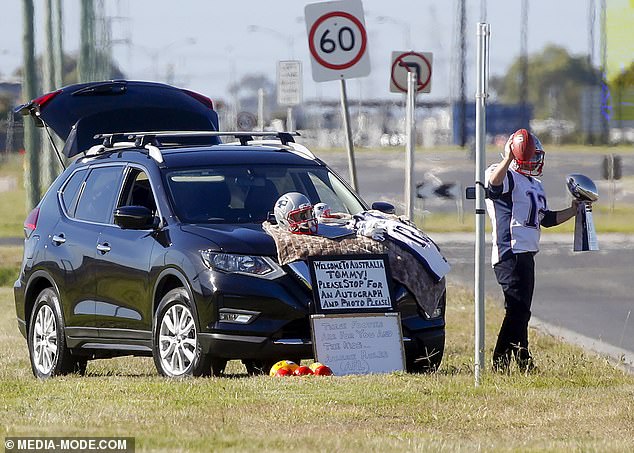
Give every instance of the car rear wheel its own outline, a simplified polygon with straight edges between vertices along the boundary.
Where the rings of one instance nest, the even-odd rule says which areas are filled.
[[[51,288],[46,288],[40,292],[35,303],[30,320],[28,343],[30,358],[33,374],[40,379],[44,379],[59,375],[74,373],[84,374],[86,367],[86,359],[75,359],[66,345],[63,320],[59,308],[59,299],[56,292]]]
[[[180,377],[208,375],[212,374],[217,375],[220,368],[224,369],[224,364],[219,363],[203,353],[199,339],[196,324],[187,291],[183,288],[177,288],[168,292],[161,301],[158,308],[154,325],[153,340],[153,356],[156,367],[159,373],[164,376],[173,378]],[[214,370],[212,370],[212,361],[214,365]]]

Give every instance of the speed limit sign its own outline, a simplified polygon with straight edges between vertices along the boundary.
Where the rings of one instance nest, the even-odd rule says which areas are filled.
[[[366,31],[364,21],[363,6],[361,0],[345,0],[310,4],[305,7],[305,20],[307,28],[309,49],[311,56],[313,79],[317,82],[368,76],[370,72],[370,65]]]

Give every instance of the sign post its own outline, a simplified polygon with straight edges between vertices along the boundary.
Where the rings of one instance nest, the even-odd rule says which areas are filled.
[[[367,47],[367,33],[365,28],[363,6],[361,0],[336,1],[315,3],[306,5],[305,10],[305,21],[307,29],[313,79],[317,82],[340,80],[341,92],[342,114],[345,132],[351,185],[354,189],[358,189],[353,149],[352,134],[350,127],[345,79],[368,76],[370,72],[370,66],[369,53]]]
[[[293,118],[293,107],[301,103],[302,93],[302,73],[300,61],[290,60],[292,61],[278,61],[277,74],[277,101],[278,105],[287,107],[287,132],[295,130]]]
[[[431,82],[433,54],[426,52],[402,51],[393,51],[390,78],[390,91],[396,93],[406,93],[406,116],[405,120],[406,130],[406,166],[404,196],[407,216],[413,221],[414,211],[414,185],[413,180],[416,137],[415,122],[416,94],[420,92],[429,93],[431,89]]]
[[[350,122],[345,78],[340,80],[341,100],[341,104],[343,124],[346,138],[346,146],[350,178],[350,182],[354,191],[358,190],[358,185],[356,171],[356,166],[354,158],[354,151],[352,134]]]
[[[265,101],[264,96],[265,96],[263,88],[259,88],[258,91],[258,119],[257,117],[258,130],[263,131],[264,131],[265,118],[264,117],[264,107]]]
[[[413,222],[414,220],[414,164],[415,138],[415,96],[417,79],[416,74],[408,71],[408,86],[406,106],[406,163],[405,190],[406,212],[409,219]]]
[[[474,334],[475,342],[474,354],[475,366],[474,372],[475,378],[475,386],[479,386],[481,371],[484,365],[485,358],[484,353],[485,343],[484,339],[485,319],[484,303],[485,285],[484,275],[485,259],[485,216],[486,212],[485,205],[485,175],[486,153],[485,145],[486,141],[486,102],[488,86],[488,57],[490,33],[490,25],[485,23],[477,23],[477,40],[476,109],[476,159],[475,182],[476,194],[475,213],[476,231],[475,254],[475,330]]]

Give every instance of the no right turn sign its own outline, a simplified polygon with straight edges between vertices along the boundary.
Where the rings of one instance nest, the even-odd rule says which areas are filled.
[[[392,52],[392,60],[390,78],[390,91],[398,93],[407,93],[407,83],[408,75],[411,71],[416,74],[417,88],[417,92],[429,93],[431,89],[432,64],[433,54],[428,52],[398,51]]]

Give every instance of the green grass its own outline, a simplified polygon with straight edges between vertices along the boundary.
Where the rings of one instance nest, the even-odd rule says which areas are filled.
[[[25,191],[23,181],[23,164],[24,156],[16,154],[0,160],[0,177],[14,177],[17,182],[16,190],[0,192],[0,237],[23,237],[23,224],[26,214]]]
[[[634,232],[634,205],[622,203],[617,204],[613,210],[608,206],[598,203],[593,206],[593,218],[598,236],[600,237],[602,233],[617,233],[630,234]],[[417,215],[415,219],[416,223],[429,233],[438,232],[442,233],[475,232],[475,223],[473,213],[465,213],[461,222],[456,213],[436,212],[429,212],[424,217]],[[574,218],[564,223],[555,227],[541,229],[542,234],[565,233],[570,233],[574,232]],[[491,232],[491,225],[487,216],[485,223],[486,232]]]
[[[138,451],[409,451],[632,451],[634,447],[634,379],[606,361],[531,330],[533,350],[539,369],[528,377],[513,369],[509,376],[484,372],[480,386],[475,389],[473,371],[473,296],[461,288],[450,288],[447,315],[447,349],[440,371],[431,375],[411,375],[402,373],[368,376],[287,378],[247,377],[239,362],[229,362],[229,377],[179,380],[173,381],[157,377],[151,359],[127,358],[90,362],[87,377],[71,376],[40,382],[32,377],[25,342],[17,331],[10,288],[0,288],[0,435],[6,436],[134,436]],[[489,356],[503,312],[493,303],[487,307],[486,339]]]
[[[22,258],[22,254],[23,250],[22,246],[0,246],[0,287],[5,286],[13,286],[13,283],[18,276],[20,269]]]

